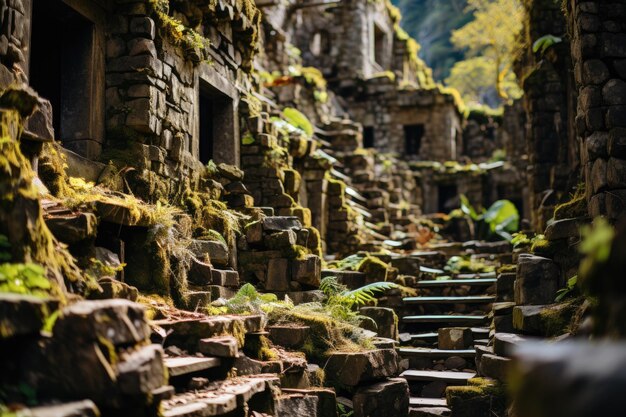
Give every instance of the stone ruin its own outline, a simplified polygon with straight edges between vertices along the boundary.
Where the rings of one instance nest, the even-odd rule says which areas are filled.
[[[0,215],[0,405],[0,414],[44,416],[395,416],[588,415],[590,409],[614,416],[621,382],[600,359],[604,353],[621,366],[620,345],[559,344],[534,346],[527,338],[583,339],[593,328],[597,335],[623,336],[620,274],[623,230],[618,227],[607,262],[580,271],[580,228],[600,215],[617,224],[623,212],[622,132],[624,128],[625,4],[570,0],[563,15],[559,1],[526,0],[526,47],[516,63],[526,96],[506,107],[504,115],[464,114],[453,92],[434,83],[428,67],[416,56],[420,46],[399,27],[400,14],[388,1],[342,0],[337,2],[222,0],[0,0],[0,185],[3,194]],[[507,197],[527,219],[525,230],[545,234],[532,243],[479,242],[468,218],[443,214],[459,207],[461,193],[479,207]],[[331,301],[378,282],[389,283],[379,297],[349,307],[343,321],[327,315]],[[584,399],[568,378],[605,381],[617,390]],[[555,302],[556,294],[578,273],[597,306],[578,296]],[[543,54],[532,53],[532,44],[547,33],[563,38]],[[519,379],[512,403],[505,393],[509,375]],[[580,357],[595,356],[593,369],[580,366]],[[563,401],[568,407],[548,408],[551,395]],[[507,160],[494,158],[498,150],[506,150]]]

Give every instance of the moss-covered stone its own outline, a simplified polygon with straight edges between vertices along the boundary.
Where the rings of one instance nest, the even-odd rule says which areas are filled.
[[[451,386],[446,389],[446,399],[455,416],[470,417],[490,417],[494,415],[506,415],[506,392],[504,386],[496,381],[484,378],[474,378],[469,380],[467,386]]]

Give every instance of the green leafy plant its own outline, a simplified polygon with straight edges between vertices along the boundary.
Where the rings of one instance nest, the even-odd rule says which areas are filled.
[[[46,297],[50,296],[52,290],[52,286],[45,273],[45,269],[39,265],[31,263],[5,263],[0,265],[0,292],[7,292],[42,297]]]
[[[570,278],[569,278],[565,287],[557,291],[557,294],[555,300],[557,303],[568,297],[575,294],[577,291],[577,286],[578,276],[576,275]]]
[[[548,49],[554,45],[562,42],[562,38],[549,34],[541,37],[534,42],[531,50],[535,53],[540,53],[542,56]]]
[[[482,260],[474,259],[468,256],[464,257],[458,256],[451,256],[444,268],[444,270],[452,274],[467,273],[483,273],[492,272],[496,269],[493,265],[489,265]]]
[[[614,229],[605,218],[596,218],[591,225],[587,225],[581,228],[581,233],[582,241],[579,248],[580,252],[585,255],[580,264],[579,271],[580,278],[585,280],[592,276],[595,268],[606,263],[611,255],[611,250],[615,233]]]
[[[260,314],[267,313],[276,307],[293,307],[293,303],[288,300],[283,302],[279,301],[276,295],[271,293],[262,294],[258,292],[252,284],[246,282],[231,299],[219,299],[211,303],[207,308],[208,314]]]
[[[461,211],[474,222],[474,234],[476,239],[487,239],[500,238],[509,241],[513,239],[512,233],[516,232],[519,227],[519,212],[513,203],[508,200],[499,200],[494,203],[486,210],[483,209],[480,214],[470,203],[467,196],[460,194],[461,206]]]

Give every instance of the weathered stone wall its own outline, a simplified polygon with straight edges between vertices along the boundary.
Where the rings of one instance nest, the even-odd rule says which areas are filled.
[[[525,1],[527,18],[525,37],[527,48],[523,59],[524,68],[520,72],[525,94],[524,101],[527,114],[527,149],[529,160],[528,176],[532,226],[536,230],[543,230],[548,219],[552,217],[554,206],[569,196],[569,186],[576,185],[579,167],[576,139],[571,130],[574,117],[573,101],[576,93],[573,85],[571,60],[569,54],[569,48],[561,2],[553,0]],[[537,40],[546,35],[559,36],[563,41],[553,45],[544,52],[533,53],[531,48]]]
[[[626,1],[602,2],[588,2],[571,0],[567,3],[568,11],[568,18],[572,39],[571,51],[574,64],[574,72],[579,94],[576,121],[577,133],[583,144],[581,156],[586,182],[586,195],[588,202],[589,214],[593,216],[605,215],[614,220],[626,210],[626,155],[624,148],[626,137]]]

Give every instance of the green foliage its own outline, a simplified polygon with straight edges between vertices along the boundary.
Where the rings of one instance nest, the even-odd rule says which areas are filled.
[[[556,302],[559,302],[568,297],[575,295],[577,291],[577,286],[578,276],[576,275],[570,278],[569,278],[567,282],[566,287],[561,289],[557,291],[557,295],[555,299]]]
[[[476,95],[491,86],[498,95],[487,102],[481,102],[496,107],[502,102],[507,102],[521,95],[521,90],[515,80],[515,75],[512,69],[514,53],[517,43],[517,37],[522,29],[523,8],[519,0],[468,0],[467,12],[473,12],[473,19],[461,28],[452,32],[451,41],[458,48],[466,51],[466,60],[456,63],[449,78],[451,85],[462,91],[472,92]]]
[[[209,314],[262,314],[267,313],[276,307],[293,307],[292,302],[280,302],[275,294],[268,293],[264,294],[259,293],[252,284],[246,282],[238,291],[235,296],[227,300],[220,299],[212,303],[207,309]]]
[[[596,218],[591,225],[582,226],[581,231],[582,241],[579,247],[579,251],[586,257],[580,262],[579,274],[583,281],[591,277],[593,271],[598,265],[602,265],[607,262],[611,254],[611,249],[615,233],[614,228],[603,218]]]
[[[479,214],[469,201],[465,195],[460,195],[461,205],[461,209],[464,214],[474,222],[476,239],[488,239],[496,237],[510,241],[513,239],[512,233],[517,231],[519,227],[519,212],[513,203],[508,200],[499,200],[494,203],[486,210],[484,210]]]
[[[288,108],[283,109],[283,115],[286,121],[297,128],[303,131],[308,137],[312,137],[314,130],[313,126],[307,117],[297,109],[290,107],[286,107]]]
[[[349,309],[378,301],[374,295],[390,289],[399,288],[399,285],[389,282],[378,282],[369,284],[354,290],[348,290],[346,286],[340,284],[335,276],[330,276],[323,278],[320,284],[320,289],[327,297],[327,305],[342,305]]]
[[[337,403],[337,411],[338,417],[352,417],[354,414],[354,410],[347,410],[346,406],[338,402]]]
[[[541,37],[534,42],[532,48],[532,52],[542,55],[552,46],[561,42],[562,42],[562,38],[550,34]]]
[[[6,292],[27,295],[31,295],[44,298],[49,296],[52,290],[52,286],[45,273],[45,269],[39,265],[31,263],[5,263],[0,265],[0,292]]]

